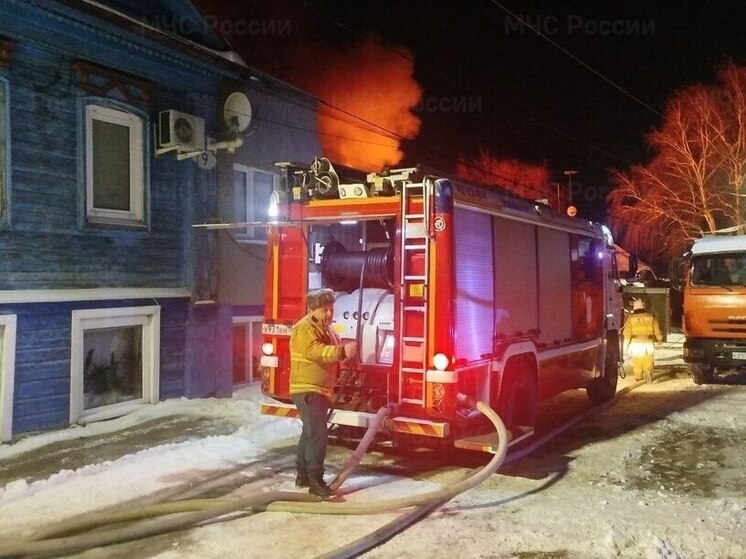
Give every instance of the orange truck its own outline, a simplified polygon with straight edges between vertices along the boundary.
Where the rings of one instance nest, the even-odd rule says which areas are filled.
[[[746,288],[744,284],[746,277],[746,235],[732,236],[708,236],[695,241],[689,255],[684,292],[683,329],[686,337],[683,350],[684,361],[688,363],[695,383],[702,384],[712,381],[718,371],[746,365]]]

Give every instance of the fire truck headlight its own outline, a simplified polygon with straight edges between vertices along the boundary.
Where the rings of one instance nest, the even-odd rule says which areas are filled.
[[[603,234],[605,241],[608,246],[613,246],[614,242],[613,235],[609,228],[605,225],[601,225],[602,234]]]
[[[442,353],[434,354],[432,361],[433,367],[437,370],[441,371],[445,370],[448,366],[450,361],[446,355]]]
[[[267,216],[269,221],[277,221],[279,214],[280,195],[276,190],[271,193],[269,204],[267,211]]]
[[[264,342],[261,347],[263,354],[268,356],[273,354],[274,353],[274,349],[273,344],[269,342]]]

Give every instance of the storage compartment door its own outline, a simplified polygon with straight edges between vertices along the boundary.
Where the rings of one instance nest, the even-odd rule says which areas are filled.
[[[454,246],[456,292],[455,358],[473,360],[492,352],[494,329],[494,290],[492,216],[456,207],[454,214],[455,239]]]

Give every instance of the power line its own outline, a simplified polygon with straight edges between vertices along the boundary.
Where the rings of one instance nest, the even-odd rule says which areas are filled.
[[[443,156],[456,163],[491,176],[503,182],[526,189],[538,196],[546,196],[548,192],[542,191],[540,187],[530,184],[523,183],[494,172],[486,168],[465,160],[452,159],[453,157],[431,149],[425,149],[437,155]],[[387,147],[400,147],[391,145],[365,141],[332,134],[323,133],[316,130],[295,125],[258,117],[255,117],[259,120],[275,125],[303,131],[314,134],[329,136],[346,140]]]
[[[399,148],[399,144],[389,144],[364,140],[328,133],[322,132],[315,129],[311,129],[299,126],[281,122],[256,116],[255,119],[280,126],[325,136],[355,142],[378,146],[384,147]],[[353,126],[353,123],[347,123]]]
[[[618,156],[562,130],[535,117],[524,114],[503,103],[498,103],[497,106],[510,113],[547,129],[565,138],[578,143],[597,152],[629,165],[634,163],[623,157]],[[345,24],[322,12],[311,7],[306,3],[305,8],[351,34],[378,45],[415,65],[414,58],[399,50],[367,34],[361,32]],[[465,83],[440,72],[428,70],[430,74],[456,85],[470,93],[485,97],[483,92]]]
[[[569,51],[557,43],[520,17],[512,12],[496,0],[489,0],[494,4],[545,40],[588,70],[606,82],[619,91],[658,116],[663,118],[664,115],[619,85],[614,82]]]

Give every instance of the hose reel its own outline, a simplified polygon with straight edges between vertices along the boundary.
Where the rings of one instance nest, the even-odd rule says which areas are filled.
[[[365,273],[361,287],[371,287],[387,289],[393,289],[394,283],[394,256],[393,247],[373,248],[366,251],[347,251],[342,244],[336,241],[332,241],[325,246],[322,254],[321,269],[323,284],[336,291],[350,292],[360,287],[360,275],[365,264]]]

